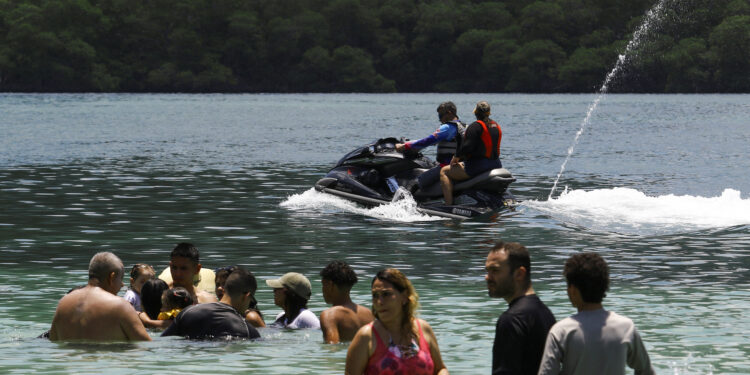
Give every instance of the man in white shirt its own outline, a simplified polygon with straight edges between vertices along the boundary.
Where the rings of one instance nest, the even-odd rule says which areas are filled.
[[[563,273],[566,279],[568,297],[578,313],[557,323],[551,328],[546,341],[544,354],[539,369],[539,375],[557,374],[572,374],[625,375],[625,364],[634,369],[636,374],[654,374],[646,349],[632,321],[628,318],[606,310],[602,307],[602,301],[609,287],[609,272],[607,264],[597,253],[580,253],[572,256],[566,261]]]

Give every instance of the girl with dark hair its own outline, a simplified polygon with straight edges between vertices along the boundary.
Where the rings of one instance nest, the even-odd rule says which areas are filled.
[[[413,286],[403,273],[396,269],[389,268],[378,272],[372,283],[373,311],[375,315],[375,321],[362,327],[355,336],[348,350],[346,361],[346,375],[407,373],[417,375],[449,374],[442,360],[435,334],[427,322],[415,316],[418,305],[418,296]]]
[[[158,320],[168,320],[173,319],[185,308],[193,304],[193,300],[186,288],[178,287],[164,291],[161,298],[162,304],[160,312],[158,315]]]
[[[166,282],[160,279],[152,279],[147,281],[146,281],[141,289],[141,300],[143,308],[143,312],[140,312],[138,315],[144,326],[152,328],[166,328],[171,324],[172,320],[157,320],[162,307],[162,295],[169,287]]]

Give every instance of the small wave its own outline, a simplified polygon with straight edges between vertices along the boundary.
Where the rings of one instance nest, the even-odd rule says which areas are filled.
[[[613,188],[588,191],[580,190],[565,191],[559,198],[543,201],[532,200],[524,202],[523,205],[548,214],[561,220],[595,230],[627,234],[659,234],[678,233],[699,230],[730,227],[750,224],[750,199],[742,199],[740,191],[726,188],[719,197],[706,197],[685,195],[677,196],[672,194],[652,197],[634,189],[626,188]]]
[[[346,212],[367,216],[386,221],[411,222],[445,220],[445,218],[427,215],[420,213],[417,209],[417,204],[407,192],[397,200],[393,202],[371,208],[366,208],[345,199],[329,194],[319,192],[312,188],[302,193],[290,196],[279,205],[282,207],[294,210],[335,211]]]

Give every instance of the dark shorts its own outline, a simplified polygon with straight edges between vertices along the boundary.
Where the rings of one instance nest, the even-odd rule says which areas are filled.
[[[419,176],[417,179],[420,189],[425,189],[433,184],[438,183],[440,179],[440,171],[442,168],[442,166],[437,166],[428,170]]]
[[[475,176],[489,170],[503,167],[499,159],[489,159],[479,158],[477,159],[471,159],[464,162],[464,169],[467,174],[471,177]]]

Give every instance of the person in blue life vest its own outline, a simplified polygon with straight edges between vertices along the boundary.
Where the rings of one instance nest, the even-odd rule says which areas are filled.
[[[485,101],[481,101],[476,104],[474,113],[477,120],[467,127],[460,147],[448,166],[443,167],[440,172],[440,181],[446,205],[453,205],[453,182],[466,180],[488,170],[502,167],[499,157],[500,153],[500,144],[502,136],[502,131],[499,124],[489,118],[491,111],[490,104]]]
[[[418,151],[424,148],[437,144],[437,155],[436,160],[440,165],[431,169],[419,176],[417,181],[420,188],[425,188],[433,184],[438,182],[441,168],[448,165],[459,147],[466,127],[458,118],[455,103],[448,101],[440,104],[437,108],[438,117],[441,124],[439,128],[432,134],[421,139],[397,144],[395,146],[397,151],[402,152],[410,150]]]

